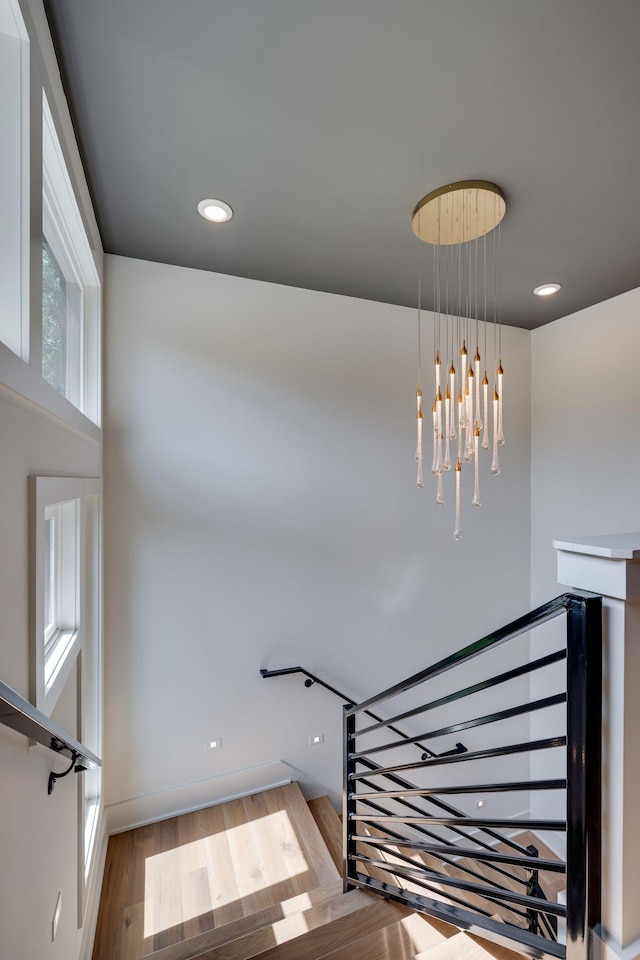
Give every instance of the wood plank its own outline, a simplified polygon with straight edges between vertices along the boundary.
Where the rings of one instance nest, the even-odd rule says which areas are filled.
[[[328,849],[337,870],[341,873],[343,868],[343,847],[342,824],[327,795],[308,801],[309,809]]]
[[[306,891],[337,882],[340,876],[297,784],[292,784],[251,797],[233,801],[113,836],[109,844],[94,949],[93,960],[135,960],[267,908]]]
[[[177,865],[178,830],[176,817],[158,822],[153,833],[157,852],[144,861],[144,938],[152,936],[154,950],[183,939],[182,930],[183,903],[181,877]]]
[[[371,876],[388,883],[395,882],[398,887],[411,892],[437,900],[449,900],[446,896],[446,888],[435,881],[424,881],[429,882],[431,889],[427,890],[405,878],[391,874],[373,866],[367,866],[366,871]],[[390,853],[385,853],[376,847],[368,847],[362,843],[358,848],[362,847],[362,852],[379,860],[383,860],[391,865],[396,864],[400,867],[411,866]],[[424,863],[420,853],[410,848],[403,848],[400,843],[391,841],[388,845],[390,849],[400,852],[412,859],[418,868]],[[365,829],[371,837],[385,838],[384,832],[368,824]],[[444,873],[444,865],[439,864],[434,868]]]
[[[412,912],[407,908],[359,890],[353,890],[345,894],[341,894],[319,908],[313,908],[303,914],[295,914],[244,938],[224,944],[218,948],[201,954],[197,960],[248,960],[259,955],[262,960],[315,960],[341,945],[351,945],[364,934],[379,930],[395,920],[408,916]]]
[[[438,946],[416,954],[414,960],[522,960],[522,954],[502,946],[465,933],[459,933]]]
[[[277,794],[270,791],[244,799],[250,819],[250,827],[263,870],[265,905],[289,898],[319,885],[313,864],[308,863],[298,839],[287,808],[283,808]]]
[[[331,885],[303,893],[239,919],[204,932],[180,944],[176,944],[158,951],[150,956],[147,960],[187,960],[200,956],[207,950],[227,942],[238,939],[262,927],[269,926],[286,917],[301,913],[335,898],[342,893],[342,881],[336,881]]]
[[[415,913],[411,913],[406,916],[398,919],[382,928],[369,932],[363,931],[360,937],[351,943],[342,944],[332,951],[321,955],[323,960],[410,960],[421,950],[426,957],[429,951],[458,933],[458,929],[442,922],[423,917]]]
[[[124,927],[122,917],[124,906],[124,888],[123,879],[131,868],[131,852],[133,848],[133,839],[128,833],[109,837],[94,944],[93,960],[110,960],[121,955],[122,938]]]
[[[226,804],[220,804],[198,811],[203,850],[209,883],[213,916],[213,926],[217,927],[240,919],[244,914],[231,851],[227,837],[224,810]]]
[[[312,886],[320,886],[332,883],[340,876],[313,818],[297,782],[292,782],[282,787],[264,793],[267,803],[271,803],[279,793],[307,862],[316,874],[317,882]]]
[[[213,902],[209,874],[209,862],[206,854],[202,826],[202,820],[198,811],[177,817],[178,844],[179,848],[179,868],[182,881],[183,914],[182,921],[182,941],[214,927]]]

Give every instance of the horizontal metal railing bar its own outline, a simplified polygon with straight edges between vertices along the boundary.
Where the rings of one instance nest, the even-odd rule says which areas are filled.
[[[375,795],[379,798],[397,799],[411,796],[418,797],[428,797],[432,795],[449,794],[464,794],[542,790],[566,789],[566,779],[561,779],[548,780],[478,784],[425,788],[416,788],[412,790],[384,791],[377,791]],[[354,794],[354,799],[358,800],[371,798],[369,794]]]
[[[390,718],[390,722],[383,721],[361,729],[357,731],[357,737],[362,736],[404,719],[410,718],[456,701],[538,670],[566,659],[566,650],[564,648],[549,655],[525,664],[499,675],[479,682],[420,706],[396,715]],[[364,712],[369,714],[369,710]]]
[[[264,678],[269,678],[294,674],[301,674],[307,677],[313,684],[317,684],[335,695],[347,704],[353,704],[354,700],[310,672],[300,666],[281,668],[273,670],[269,670],[265,668],[260,669],[260,675]],[[386,726],[400,737],[406,738],[408,735],[393,725],[389,724],[378,715],[366,709],[364,713],[371,718],[375,720],[382,726]],[[416,742],[416,746],[429,756],[438,756],[435,752],[423,744]]]
[[[468,875],[500,889],[503,884],[484,876],[472,868],[458,862],[458,846],[419,826],[413,826],[413,830],[436,841],[436,845],[440,846],[447,852],[437,855],[436,859],[451,867],[455,867]],[[391,841],[398,847],[408,846],[405,835],[385,825],[384,830],[387,841]],[[487,864],[495,873],[504,877],[511,883],[515,882],[524,887],[528,886],[526,880],[498,866]],[[365,840],[358,834],[361,843],[366,843],[376,840],[371,846],[379,846],[378,838],[374,837]],[[373,826],[373,822],[365,821],[363,826]],[[449,856],[449,847],[453,847],[453,857]],[[382,838],[381,843],[386,842]]]
[[[528,870],[539,870],[566,874],[566,864],[562,861],[548,860],[531,857],[520,857],[509,854],[495,853],[488,853],[475,849],[458,847],[456,844],[436,845],[413,840],[402,840],[398,845],[432,854],[437,856],[441,853],[450,854],[450,846],[453,846],[457,857],[472,859],[484,862],[488,861],[503,864],[522,867]],[[352,837],[356,842],[360,841],[365,842],[373,846],[384,846],[388,841],[383,838],[373,837],[356,834]]]
[[[433,740],[459,731],[471,729],[481,726],[502,721],[558,705],[566,702],[567,696],[564,692],[552,696],[529,702],[501,711],[453,724],[413,737],[409,737],[399,741],[394,741],[367,749],[363,751],[356,751],[350,754],[350,759],[356,759],[415,743],[420,740],[427,739]],[[357,732],[352,739],[357,739]]]
[[[351,859],[367,863],[381,870],[392,873],[410,881],[415,877],[422,877],[435,883],[476,894],[494,902],[507,903],[513,903],[521,907],[541,913],[562,917],[566,917],[566,905],[507,890],[497,893],[494,888],[483,887],[467,881],[432,872],[428,868],[412,867],[390,863],[383,860],[378,861],[356,854]]]
[[[537,960],[548,956],[552,960],[565,960],[566,955],[565,946],[523,929],[499,921],[485,915],[478,916],[467,903],[462,909],[439,900],[433,900],[373,878],[358,872],[355,877],[349,879],[349,883],[360,888],[373,890],[412,909],[453,925],[469,933],[476,934],[511,950],[517,949],[517,951]]]
[[[566,746],[566,736],[559,736],[541,740],[508,745],[500,747],[477,751],[472,751],[453,757],[443,757],[430,760],[394,765],[385,767],[380,765],[375,773],[384,776],[404,771],[427,768],[453,762],[465,762],[525,752],[531,752],[548,749],[553,749]],[[369,774],[352,773],[349,780],[359,780]],[[358,757],[358,762],[362,764],[366,761],[366,756]]]
[[[382,818],[382,821],[411,824],[416,823],[428,822],[433,826],[454,826],[485,827],[495,829],[512,829],[516,824],[522,830],[539,831],[566,831],[566,821],[562,820],[527,819],[499,818],[490,819],[486,818],[478,819],[471,817],[442,818],[438,817],[404,817],[400,815],[393,814]],[[373,823],[381,822],[377,819],[361,814],[350,814],[349,821],[369,820]]]
[[[85,746],[71,736],[9,686],[0,681],[0,722],[28,738],[41,744],[58,754],[73,760],[74,756],[79,767],[89,769],[103,766],[101,759]]]
[[[493,648],[530,630],[534,627],[557,617],[565,611],[573,594],[565,593],[486,636],[470,644],[453,654],[439,661],[435,664],[388,688],[384,691],[347,710],[348,715],[358,714],[376,703],[380,703],[407,691],[420,684]]]
[[[454,857],[458,857],[458,845],[421,826],[415,825],[411,828],[416,832],[433,840],[445,848],[450,848]],[[497,865],[488,863],[487,865],[495,872],[526,887],[527,881],[503,869]],[[488,851],[492,849],[489,845],[476,838],[470,838],[468,834],[457,828],[449,828],[452,832],[466,840],[471,840]],[[470,868],[465,867],[457,863],[447,855],[438,855],[438,859],[447,864],[454,865],[460,869],[475,876],[480,876]],[[404,842],[406,838],[401,834],[385,825],[384,830],[387,836],[400,842]],[[376,810],[386,817],[389,811],[369,799],[362,802],[370,808]],[[409,808],[421,813],[420,809],[405,800],[404,804]],[[525,849],[514,844],[520,851]],[[490,878],[487,882],[494,883]]]
[[[436,797],[425,798],[425,801],[433,806],[454,816],[465,816],[465,814],[454,806]],[[484,830],[483,832],[492,839],[505,843],[523,855],[527,855],[527,850],[512,840],[490,830]],[[383,772],[384,778],[404,789],[411,789],[417,786],[394,773]],[[382,769],[374,761],[362,758],[357,761],[359,765],[367,767],[372,775],[379,775]],[[453,832],[468,839],[468,834],[457,828],[451,828]],[[489,846],[476,837],[473,841],[481,846]],[[409,806],[408,801],[397,801]],[[364,775],[357,775],[362,781]]]
[[[441,897],[446,897],[448,901],[486,917],[491,917],[493,912],[476,904],[472,904],[450,892],[445,892],[438,886],[436,881],[430,882],[422,877],[412,877],[411,882],[414,886],[418,886],[427,891]],[[392,869],[390,864],[389,869],[384,871],[390,873],[394,878],[409,879],[402,872],[402,865],[398,865],[399,868],[397,872]],[[521,915],[523,918],[527,915],[516,909],[514,913]]]
[[[513,890],[498,891],[490,887],[482,887],[475,883],[471,883],[467,880],[460,880],[456,877],[450,877],[443,873],[435,873],[425,867],[411,867],[400,864],[395,864],[395,871],[391,869],[394,865],[384,860],[372,860],[357,854],[352,858],[361,862],[368,863],[373,867],[393,873],[397,876],[410,881],[416,876],[431,882],[440,884],[444,887],[451,887],[455,890],[463,890],[467,893],[474,893],[478,896],[498,903],[509,904],[513,903],[528,910],[534,910],[538,913],[548,913],[556,917],[566,917],[568,908],[562,903],[555,903],[551,900],[541,900],[537,897],[531,897],[524,893],[517,893]],[[441,891],[445,897],[449,895]]]
[[[396,862],[400,860],[402,864],[406,864],[412,868],[428,871],[432,874],[432,878],[442,879],[449,878],[449,874],[442,874],[438,871],[420,864],[406,855],[399,852],[396,848],[382,847],[377,848],[380,852],[385,853],[394,858]],[[494,899],[499,902],[501,895],[501,891],[511,892],[512,888],[505,887],[501,885],[492,883],[491,888],[494,892]],[[481,885],[485,885],[488,882],[485,877],[475,872],[469,870],[464,871],[472,875],[481,881]],[[363,854],[354,853],[354,858],[359,859],[363,858],[369,862],[375,862],[374,859]],[[526,913],[514,907],[514,912],[522,917],[526,917]],[[392,861],[383,861],[389,863],[393,867]]]

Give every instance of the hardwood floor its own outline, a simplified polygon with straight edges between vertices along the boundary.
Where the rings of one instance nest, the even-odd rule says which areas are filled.
[[[93,956],[93,960],[137,960],[160,949],[237,920],[311,890],[335,883],[340,877],[296,783],[264,793],[212,807],[110,837]]]
[[[518,953],[459,932],[457,927],[412,912],[408,907],[357,888],[344,893],[338,870],[342,867],[342,824],[326,796],[306,803],[297,784],[292,784],[119,834],[110,838],[92,960],[284,960],[522,960]],[[396,854],[402,851],[433,869],[455,877],[464,861],[444,866],[427,854],[399,846],[384,853],[362,841],[357,848],[388,864],[391,870],[369,867],[370,874],[394,885],[393,867],[404,865]],[[535,841],[542,857],[552,859],[552,853],[533,837],[522,833],[517,839],[523,846]],[[429,897],[446,900],[447,885],[433,881]],[[396,884],[423,894],[423,889],[399,877]],[[508,909],[496,906],[497,919],[510,920]],[[474,895],[470,899],[485,908],[493,903]],[[380,835],[376,827],[367,827],[370,838]],[[546,874],[558,885],[563,875]]]

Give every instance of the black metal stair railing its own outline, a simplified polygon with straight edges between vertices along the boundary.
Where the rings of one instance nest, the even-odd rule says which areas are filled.
[[[423,797],[439,811],[459,818],[460,826],[450,826],[448,832],[454,835],[455,840],[440,836],[423,826],[413,826],[414,833],[433,839],[442,848],[439,857],[441,863],[492,887],[491,894],[485,898],[490,910],[475,905],[476,912],[490,918],[500,902],[500,892],[509,893],[513,886],[520,886],[531,891],[531,895],[544,899],[545,894],[531,865],[531,859],[537,852],[531,847],[525,847],[488,828],[480,830],[473,838],[475,845],[485,851],[485,867],[491,875],[487,878],[459,860],[465,850],[459,846],[459,839],[470,841],[466,826],[471,818],[461,810],[435,796]],[[363,732],[380,729],[391,731],[401,738],[404,745],[415,745],[420,749],[422,762],[429,757],[432,763],[449,763],[469,751],[462,743],[456,743],[454,748],[438,754],[415,738],[366,708],[362,713],[376,722]],[[270,670],[262,668],[259,672],[264,679],[299,674],[305,677],[305,688],[317,684],[341,699],[348,707],[353,705],[352,698],[300,666]],[[401,788],[402,797],[423,794],[413,784],[389,771],[383,771],[380,765],[366,758],[359,758],[359,763],[375,775],[379,774],[385,781]],[[500,863],[501,857],[492,853],[492,843],[503,842],[522,857],[516,865],[526,866],[527,875],[523,878],[509,869],[516,861],[508,862],[504,867]],[[509,904],[508,916],[531,930],[538,927],[537,913]],[[526,669],[520,668],[510,671],[480,685],[476,684],[468,692],[474,692],[514,678],[537,667],[528,664]],[[431,820],[435,815],[398,796],[397,804]],[[364,805],[386,817],[390,811],[362,795],[358,797]],[[372,796],[384,795],[385,787],[370,780],[362,780],[362,785],[375,792]],[[551,938],[556,936],[556,921],[545,917],[542,922]],[[539,660],[540,667],[557,662],[561,657],[556,654]],[[415,863],[396,849],[393,853],[394,859],[406,862],[412,868]],[[433,886],[415,877],[411,883],[432,892],[436,892]],[[458,694],[440,699],[434,706],[458,699]],[[387,835],[397,840],[403,840],[403,834],[387,830]],[[449,900],[467,907],[467,902],[451,894]],[[375,828],[373,821],[364,824],[369,828]],[[411,716],[416,711],[411,711],[402,716]],[[536,885],[532,886],[535,875]]]
[[[601,597],[569,592],[363,703],[344,707],[344,889],[360,886],[408,904],[413,908],[533,956],[588,960],[593,931],[600,918],[600,787],[602,662]],[[453,671],[562,614],[566,614],[566,644],[549,654],[535,657],[535,634],[530,636],[533,659],[470,684],[456,684]],[[452,806],[449,797],[553,795],[559,790],[566,795],[566,814],[554,817],[473,816]],[[508,683],[567,662],[563,690],[537,698]],[[510,835],[515,830],[566,834],[566,862],[539,856],[536,845],[522,845]],[[436,721],[428,731],[380,741],[397,722],[415,720],[433,711],[457,711],[466,706],[473,716],[448,722]],[[474,741],[466,752],[450,756],[430,755],[419,760],[407,754],[407,746],[435,741],[465,731]],[[513,778],[512,767],[528,762],[527,753],[553,766],[553,754],[565,747],[565,775]],[[531,717],[544,715],[548,725],[558,721],[558,708],[563,707],[563,730],[533,740],[511,732],[513,724],[527,725]],[[475,708],[473,697],[499,686],[519,699],[511,707],[488,711]],[[412,703],[389,718],[365,725],[371,707],[407,696],[411,690]],[[566,873],[567,907],[547,899],[544,893],[545,877]],[[449,675],[456,690],[430,699],[427,693],[429,681]],[[566,917],[566,947],[557,941],[557,923]],[[478,781],[477,768],[488,760],[492,773]],[[510,765],[505,775],[496,774],[501,761]]]

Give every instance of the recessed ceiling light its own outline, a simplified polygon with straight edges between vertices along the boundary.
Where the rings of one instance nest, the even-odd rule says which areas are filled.
[[[198,203],[198,211],[202,217],[210,221],[218,223],[226,222],[232,218],[233,214],[232,208],[226,202],[216,199],[204,199]]]
[[[561,284],[556,282],[551,283],[547,283],[536,287],[533,291],[535,295],[544,297],[552,295],[558,292],[561,288]]]

